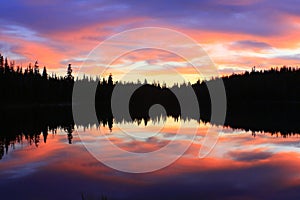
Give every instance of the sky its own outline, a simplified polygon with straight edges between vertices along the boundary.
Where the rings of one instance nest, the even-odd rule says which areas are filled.
[[[159,0],[147,1],[133,0],[129,1],[113,0],[67,0],[61,1],[55,0],[1,1],[0,24],[0,53],[15,61],[19,65],[25,66],[30,62],[34,63],[37,59],[40,66],[47,66],[49,72],[64,74],[68,63],[72,63],[75,73],[95,74],[94,70],[88,70],[89,65],[96,64],[87,62],[89,53],[100,43],[120,32],[136,28],[151,27],[159,27],[171,29],[184,34],[196,41],[205,51],[216,67],[221,75],[242,72],[256,66],[256,69],[268,69],[272,67],[287,65],[292,66],[298,66],[300,62],[300,39],[298,35],[300,30],[300,3],[296,0],[233,0],[229,1],[223,0],[189,0],[185,1],[173,0],[157,1]],[[105,72],[115,74],[116,79],[121,79],[125,72],[118,70],[123,67],[137,66],[147,72],[137,71],[133,74],[152,76],[163,80],[169,78],[168,74],[171,69],[177,69],[173,74],[179,73],[192,83],[198,76],[188,63],[177,55],[161,50],[151,50],[147,49],[129,53],[112,62],[111,67]],[[151,37],[151,33],[142,35],[136,35],[136,39]],[[113,48],[121,48],[122,44],[116,44]],[[80,67],[84,63],[88,65]],[[203,66],[207,68],[212,66]]]

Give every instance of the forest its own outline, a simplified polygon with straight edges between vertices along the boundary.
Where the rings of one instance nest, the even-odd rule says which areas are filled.
[[[146,126],[150,119],[148,111],[153,104],[161,104],[165,109],[166,113],[158,113],[155,117],[157,121],[162,117],[173,117],[175,121],[182,119],[186,120],[193,119],[207,123],[207,122],[217,125],[224,125],[236,129],[242,129],[255,132],[268,132],[272,134],[287,136],[300,133],[299,123],[300,97],[300,69],[296,67],[281,67],[264,70],[256,70],[254,66],[251,71],[227,76],[215,77],[210,80],[199,80],[193,84],[175,84],[171,87],[157,83],[150,84],[114,82],[111,74],[107,79],[93,78],[85,75],[82,79],[73,77],[71,63],[66,68],[66,76],[59,76],[53,73],[49,75],[46,67],[40,68],[37,62],[28,65],[24,69],[0,54],[0,89],[1,93],[0,104],[0,156],[10,144],[20,140],[24,136],[28,140],[36,144],[40,143],[39,137],[42,133],[45,142],[49,131],[54,133],[58,128],[66,131],[69,143],[72,143],[72,133],[75,125],[72,115],[72,92],[74,84],[84,85],[97,84],[95,96],[95,108],[99,123],[112,129],[114,123],[135,121],[139,124],[143,122]],[[211,100],[207,85],[220,80],[224,82],[227,100],[226,120],[224,124],[211,120]],[[113,91],[116,85],[125,90],[129,88],[138,88],[131,97],[129,104],[130,117],[126,116],[121,112],[112,114],[111,105],[111,99]],[[172,91],[180,91],[183,95],[188,88],[192,88],[196,94],[200,111],[200,117],[181,113],[180,105]],[[87,127],[91,124],[87,121],[83,121],[79,125]]]

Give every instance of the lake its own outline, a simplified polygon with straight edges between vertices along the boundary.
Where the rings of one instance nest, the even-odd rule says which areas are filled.
[[[279,133],[257,132],[246,131],[242,129],[232,129],[228,127],[214,126],[207,123],[199,123],[195,120],[176,120],[170,117],[148,121],[147,126],[142,122],[115,121],[111,129],[107,126],[85,125],[75,125],[74,130],[61,127],[30,137],[20,134],[15,141],[11,140],[8,145],[2,145],[3,156],[0,162],[0,177],[1,199],[129,199],[300,199],[300,145],[298,135],[283,135]],[[169,146],[186,149],[181,156],[176,151],[159,152],[162,148]],[[204,149],[208,154],[199,159],[199,152],[207,138],[214,140]],[[129,169],[138,172],[145,164],[151,172],[143,173],[128,173]],[[149,152],[158,152],[155,158],[147,156]],[[176,160],[168,165],[166,161],[171,159]],[[8,143],[2,139],[2,144]],[[115,149],[123,150],[116,152]]]

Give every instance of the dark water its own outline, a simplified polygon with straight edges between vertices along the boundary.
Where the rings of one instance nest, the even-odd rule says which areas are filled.
[[[108,125],[98,127],[94,125],[88,126],[75,125],[70,137],[70,129],[63,127],[58,128],[54,133],[48,130],[48,134],[41,134],[37,137],[19,136],[18,141],[10,142],[6,151],[0,161],[0,183],[1,199],[100,199],[106,197],[110,199],[300,199],[300,141],[297,135],[285,136],[262,132],[254,134],[240,129],[225,128],[202,123],[198,124],[196,120],[177,121],[172,118],[166,118],[158,121],[149,121],[146,127],[142,122],[139,126],[136,122],[119,122],[114,124],[111,130]],[[132,160],[126,152],[144,153],[157,151],[172,142],[178,147],[189,143],[194,126],[199,126],[191,145],[183,155],[173,163],[161,169],[147,173],[126,173],[111,168],[95,158],[86,148],[110,153],[106,158],[125,165],[140,166],[140,160]],[[206,137],[207,129],[218,138],[217,143],[205,158],[199,158],[199,151]],[[101,142],[107,139],[125,152],[120,154],[112,154],[114,150]],[[166,154],[162,153],[155,161],[151,160],[148,165],[155,164],[172,156],[172,151]],[[47,137],[46,143],[43,137]]]

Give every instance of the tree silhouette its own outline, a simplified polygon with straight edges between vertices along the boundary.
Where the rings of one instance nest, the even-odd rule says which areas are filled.
[[[47,79],[48,76],[46,67],[43,68],[42,77],[45,79]]]
[[[67,73],[66,79],[69,80],[73,80],[74,78],[72,74],[72,70],[73,72],[71,65],[72,64],[68,64]]]
[[[97,83],[95,98],[95,107],[97,118],[101,125],[113,128],[113,122],[134,122],[147,124],[150,119],[149,108],[155,104],[161,104],[166,109],[166,116],[162,113],[156,113],[152,120],[155,120],[169,116],[175,120],[182,119],[186,120],[193,119],[219,125],[223,125],[211,120],[211,103],[210,94],[207,85],[213,82],[222,80],[226,89],[227,103],[227,109],[225,125],[234,128],[240,128],[254,132],[265,131],[275,134],[279,132],[285,136],[300,133],[299,123],[300,101],[300,69],[284,66],[280,68],[272,68],[268,70],[259,70],[254,67],[252,71],[239,74],[233,74],[229,76],[217,77],[207,81],[198,80],[195,84],[186,83],[180,84],[176,83],[169,89],[163,82],[162,86],[157,82],[150,84],[145,80],[143,85],[140,81],[136,83],[113,82],[113,77],[111,73],[107,79],[103,77],[94,79],[86,75],[82,78],[77,78],[75,82],[88,88]],[[46,143],[48,131],[54,131],[59,128],[66,129],[69,142],[72,143],[72,130],[74,126],[72,115],[72,94],[74,83],[71,63],[67,67],[66,76],[48,75],[47,68],[43,68],[42,74],[40,74],[38,62],[35,63],[33,68],[30,62],[24,69],[0,54],[0,119],[1,123],[0,130],[0,156],[16,141],[21,141],[23,136],[33,144],[38,145],[41,133]],[[132,96],[129,102],[130,117],[121,112],[112,114],[111,107],[111,101],[112,93],[116,84],[124,91],[131,88],[138,88]],[[191,86],[197,96],[200,109],[200,119],[188,113],[183,115],[178,101],[172,90],[182,94]],[[85,120],[82,125],[87,128],[91,122]],[[80,105],[81,102],[74,102]]]
[[[39,70],[38,61],[36,61],[34,67],[34,73],[37,77],[39,74]]]
[[[113,81],[112,74],[110,74],[108,78],[108,81],[107,82],[109,86],[113,86]]]

